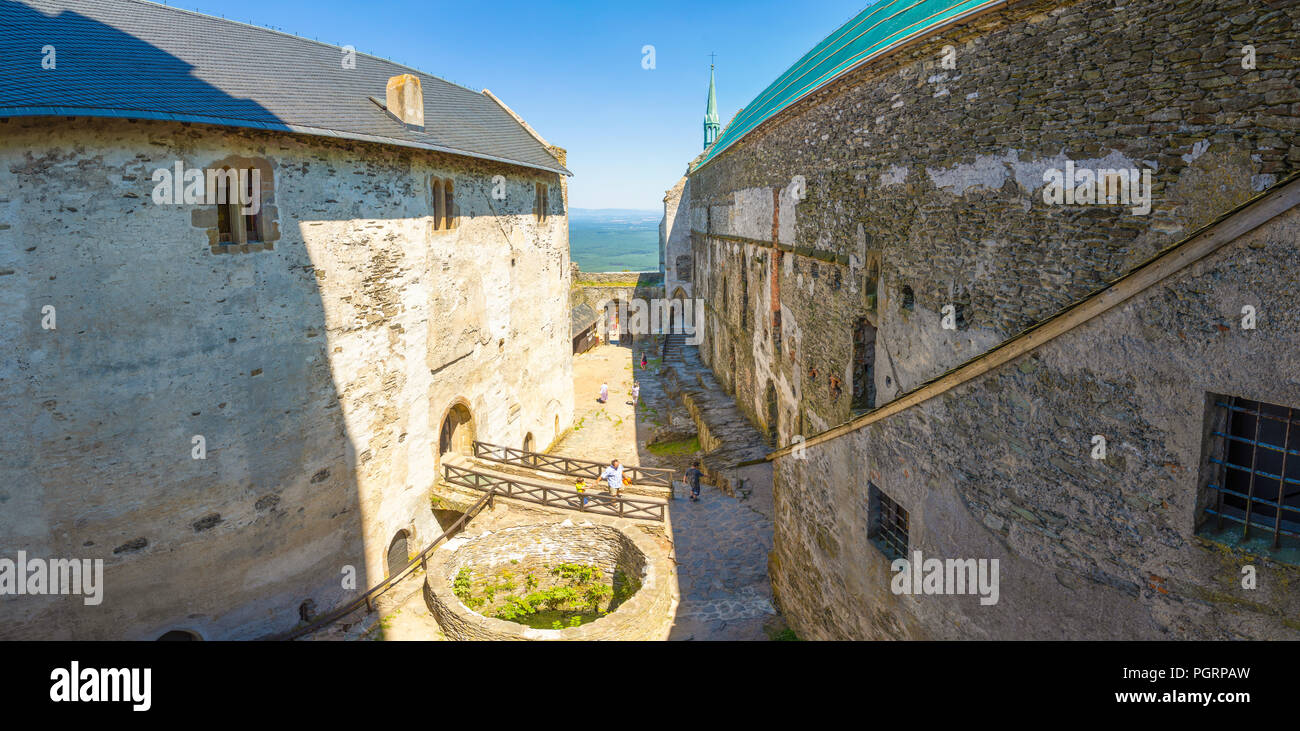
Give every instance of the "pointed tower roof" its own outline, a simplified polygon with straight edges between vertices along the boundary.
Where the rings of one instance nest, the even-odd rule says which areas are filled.
[[[714,68],[712,63],[710,69],[710,79],[705,117],[703,123],[704,141],[703,148],[707,150],[719,136],[721,129],[720,122],[717,110],[716,92],[714,78]]]
[[[710,78],[705,117],[705,123],[720,124],[717,108],[716,94],[714,76],[714,68],[711,63],[710,74]]]

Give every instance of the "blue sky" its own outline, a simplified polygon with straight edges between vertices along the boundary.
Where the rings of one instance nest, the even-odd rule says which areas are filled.
[[[707,92],[709,53],[716,52],[719,111],[723,124],[804,53],[864,7],[871,0],[759,0],[755,2],[560,2],[503,0],[447,2],[396,0],[186,0],[169,4],[319,39],[397,61],[474,89],[490,89],[552,143],[568,149],[571,207],[661,209],[663,192],[683,174],[687,162],[702,150],[702,120]],[[655,46],[655,69],[642,68],[642,47]]]

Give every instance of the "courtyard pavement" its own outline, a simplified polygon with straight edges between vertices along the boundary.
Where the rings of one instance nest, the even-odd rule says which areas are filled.
[[[772,603],[766,563],[772,547],[771,509],[759,512],[770,503],[770,484],[732,497],[705,483],[700,503],[687,500],[687,489],[679,484],[669,507],[670,534],[674,542],[681,598],[670,640],[764,640],[784,627]],[[664,391],[659,355],[649,358],[649,368],[642,370],[639,364],[641,349],[605,344],[574,358],[575,426],[550,449],[555,454],[605,461],[616,457],[629,464],[675,468],[679,482],[691,460],[703,456],[699,454],[656,454],[646,447],[658,438],[692,433],[696,428],[684,406]],[[642,406],[634,415],[630,394],[634,378],[641,385]],[[609,384],[610,398],[605,405],[595,401],[601,381]]]

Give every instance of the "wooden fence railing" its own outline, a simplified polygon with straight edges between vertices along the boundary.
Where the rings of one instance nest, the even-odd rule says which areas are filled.
[[[364,605],[368,611],[373,611],[375,599],[412,573],[417,565],[427,569],[427,559],[441,542],[461,529],[465,523],[478,514],[485,505],[491,505],[496,492],[489,488],[487,494],[462,515],[450,528],[446,529],[400,571],[372,587],[357,598],[307,624],[265,639],[276,641],[292,640],[310,633],[330,624],[358,609]]]
[[[582,476],[596,480],[607,465],[603,463],[582,459],[534,452],[476,441],[472,444],[474,456],[481,459],[574,477]],[[673,488],[673,470],[669,469],[624,465],[625,478],[637,484]]]
[[[515,481],[498,475],[486,474],[443,463],[444,479],[447,483],[477,490],[485,490],[492,494],[547,506],[564,508],[582,512],[629,518],[664,521],[667,503],[648,499],[616,496],[590,489],[582,494],[572,489]]]

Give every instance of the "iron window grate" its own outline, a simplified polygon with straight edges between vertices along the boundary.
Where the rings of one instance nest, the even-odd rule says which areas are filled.
[[[872,483],[868,483],[869,491],[869,526],[868,537],[885,556],[891,560],[908,557],[908,538],[909,518],[906,510]]]
[[[1217,530],[1223,530],[1225,521],[1240,525],[1245,539],[1266,536],[1271,537],[1273,549],[1279,548],[1283,536],[1300,538],[1300,410],[1234,396],[1213,398],[1216,412],[1215,427],[1210,431],[1217,440],[1208,462],[1218,467],[1208,487],[1212,491],[1211,504],[1205,508],[1206,514],[1214,519]]]

